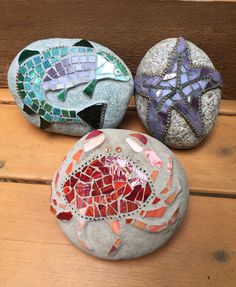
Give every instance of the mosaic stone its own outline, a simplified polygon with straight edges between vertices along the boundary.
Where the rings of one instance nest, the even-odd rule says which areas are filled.
[[[212,63],[205,53],[193,44],[181,37],[177,39],[167,39],[157,44],[148,51],[139,65],[135,79],[136,101],[137,110],[141,119],[152,135],[163,142],[170,147],[182,149],[186,148],[190,148],[199,144],[202,139],[207,136],[213,127],[215,122],[219,107],[221,95],[222,82],[220,74],[215,69]]]
[[[159,141],[149,136],[127,130],[103,129],[105,130],[94,130],[79,140],[69,152],[57,171],[53,179],[50,211],[57,217],[61,228],[71,242],[85,252],[98,257],[112,260],[133,258],[145,255],[159,248],[171,237],[180,225],[186,212],[188,197],[188,189],[186,177],[182,167],[170,150]]]
[[[131,73],[123,61],[109,49],[101,45],[86,40],[72,39],[48,39],[35,42],[24,48],[14,59],[9,69],[8,76],[8,81],[9,87],[19,107],[23,114],[32,124],[45,130],[51,132],[73,135],[83,135],[94,129],[103,128],[116,127],[122,119],[127,109],[130,97],[133,93],[133,81]]]

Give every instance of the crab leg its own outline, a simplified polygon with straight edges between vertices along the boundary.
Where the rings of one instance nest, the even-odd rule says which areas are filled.
[[[112,246],[109,252],[108,251],[108,255],[111,255],[115,253],[120,246],[121,245],[120,232],[120,222],[119,220],[116,220],[109,222],[109,224],[112,230],[117,236],[116,240],[114,241]]]

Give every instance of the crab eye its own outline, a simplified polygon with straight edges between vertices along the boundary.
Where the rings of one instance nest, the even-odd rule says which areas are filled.
[[[121,71],[118,69],[116,69],[115,72],[116,75],[121,75]]]

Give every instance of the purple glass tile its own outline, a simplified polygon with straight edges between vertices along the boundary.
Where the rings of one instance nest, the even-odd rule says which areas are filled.
[[[62,60],[63,66],[66,67],[69,65],[70,65],[70,61],[69,58],[66,58]]]

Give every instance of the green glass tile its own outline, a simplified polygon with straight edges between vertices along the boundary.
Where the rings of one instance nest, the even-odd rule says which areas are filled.
[[[70,117],[69,111],[65,110],[61,110],[61,112],[62,116],[66,117]]]
[[[74,111],[69,111],[70,117],[75,118],[76,118],[76,112]]]
[[[32,70],[29,72],[29,76],[32,78],[33,78],[37,76],[34,70]]]
[[[22,99],[24,99],[26,95],[25,91],[20,91],[19,94]]]
[[[27,72],[27,69],[26,68],[22,66],[22,67],[19,68],[20,73],[23,75]]]
[[[34,92],[32,91],[28,94],[31,99],[37,98],[36,97],[36,96]]]
[[[64,123],[68,122],[67,121],[65,118],[59,117],[59,122]]]
[[[23,81],[24,80],[24,76],[20,73],[18,73],[17,76],[17,80],[19,81]]]
[[[46,103],[44,106],[44,109],[49,112],[52,110],[52,106]]]
[[[33,100],[32,98],[32,102],[36,104],[38,106],[40,106],[40,104],[39,100],[34,98]]]
[[[24,90],[24,86],[22,82],[18,82],[20,83],[17,83],[17,88],[20,90]]]
[[[33,111],[38,112],[39,108],[40,107],[36,104],[34,102],[31,106],[32,110],[35,110]]]
[[[29,69],[33,67],[34,65],[32,60],[28,61],[26,64],[27,68],[29,68]]]
[[[47,60],[43,62],[43,65],[46,70],[47,68],[51,67],[51,65],[49,61]]]
[[[43,69],[41,64],[36,66],[36,71],[40,73],[43,72]]]
[[[45,113],[44,117],[47,121],[51,122],[51,121],[53,118],[49,113]]]
[[[41,114],[42,116],[45,115],[46,111],[45,110],[40,108],[38,112],[40,116]]]
[[[49,51],[47,51],[43,53],[45,59],[47,59],[51,57],[51,52]]]
[[[41,74],[40,72],[40,77],[43,78],[45,73],[46,72],[42,72]]]

